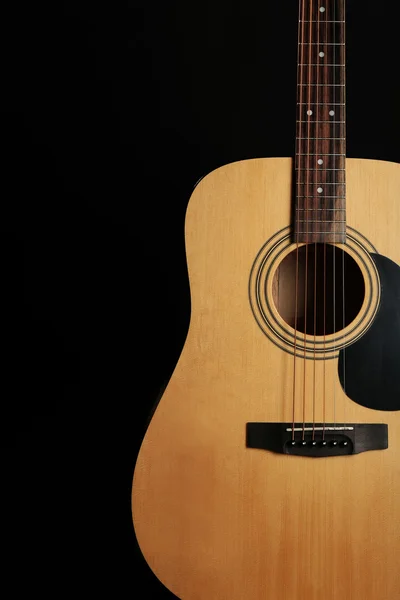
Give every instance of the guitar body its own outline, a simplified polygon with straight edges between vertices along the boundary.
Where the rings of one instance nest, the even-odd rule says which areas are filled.
[[[295,382],[293,353],[260,321],[252,288],[257,259],[268,240],[279,240],[291,223],[292,159],[266,159],[239,161],[215,170],[196,186],[188,206],[185,231],[192,309],[189,331],[179,361],[152,418],[138,456],[133,481],[133,520],[138,542],[148,564],[163,584],[182,600],[392,600],[400,596],[400,415],[394,410],[373,410],[347,397],[338,374],[338,351],[325,360],[305,361],[298,356]],[[400,165],[381,161],[347,159],[347,227],[364,242],[364,252],[374,251],[400,264]],[[277,453],[246,446],[246,423],[313,421],[313,409],[317,421],[388,424],[388,448],[353,455],[315,458]],[[293,293],[291,282],[275,276],[279,259],[296,246],[287,241],[287,250],[277,255],[269,280],[266,275],[265,295],[273,294],[270,309],[278,328],[285,322],[276,307],[280,295],[282,308]],[[369,263],[354,251],[372,307],[379,302],[380,287],[368,282]],[[371,309],[368,328],[360,321],[359,341],[363,339],[380,310]]]

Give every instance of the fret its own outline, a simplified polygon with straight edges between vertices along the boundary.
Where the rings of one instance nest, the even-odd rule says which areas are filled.
[[[308,229],[303,230],[303,225],[301,229],[296,230],[296,233],[301,234],[303,234],[307,236],[311,236],[315,234],[324,233],[328,233],[328,232],[319,230],[318,228],[320,227],[317,223],[317,225],[313,224],[315,223],[314,221],[312,226]],[[336,229],[336,231],[333,229],[335,229],[333,225],[334,222],[330,222],[326,222],[327,227],[331,226],[334,228],[329,232],[333,235],[342,235],[345,231],[345,227],[341,226],[341,227]],[[313,241],[315,240],[309,240],[311,241],[309,242]],[[322,223],[324,223],[323,220]]]
[[[312,183],[314,184],[313,185],[321,186],[325,185],[340,185],[345,186],[344,182],[339,182],[335,181],[329,182],[330,181],[322,182],[316,181]],[[317,176],[317,178],[321,177],[324,173],[322,171],[318,170],[313,170],[311,173]],[[298,180],[297,185],[309,185],[309,182],[299,181]],[[306,171],[310,174],[309,170]]]
[[[299,188],[300,184],[306,187],[317,186],[321,187],[323,184],[325,187],[330,186],[340,186],[345,187],[344,183],[336,182],[320,184],[316,183],[311,183],[307,184],[302,182],[296,184]],[[339,190],[330,189],[329,192],[331,193],[336,192],[336,194],[332,196],[326,194],[322,192],[317,192],[317,194],[311,197],[320,198],[327,198],[332,197],[339,198],[342,196],[337,196],[337,192],[338,193],[345,195],[345,189],[338,191]],[[312,190],[308,190],[306,193],[306,197],[309,197],[307,193],[312,193]],[[303,196],[298,195],[298,198]]]
[[[344,230],[345,230],[346,226],[345,225],[346,221],[342,220],[343,221],[335,221],[329,220],[327,221],[323,220],[320,225],[315,223],[310,227],[308,229],[308,233],[320,233],[324,232],[317,229],[326,225],[326,229],[332,226],[331,233],[335,233],[335,228],[337,233],[339,233]],[[304,228],[304,224],[310,223],[310,221],[303,221],[303,224],[296,231],[300,233],[307,233],[307,226]]]
[[[332,150],[332,152],[345,150],[345,141],[337,138],[300,138],[296,137],[298,153],[296,152],[297,155],[310,156],[323,156],[325,152]],[[341,164],[337,165],[336,164],[332,166],[346,166]]]
[[[329,121],[325,119],[319,119],[318,115],[314,115],[314,112],[311,116],[303,113],[308,111],[301,110],[302,114],[299,115],[299,117],[309,117],[305,119],[303,118],[296,120],[296,123],[305,124],[310,127],[314,127],[320,126],[321,129],[329,130],[333,126],[345,125],[345,120],[331,120]],[[336,128],[340,130],[342,128],[338,127]]]
[[[302,140],[341,140],[345,140],[345,138],[343,137],[298,137],[295,139]]]
[[[309,66],[316,67],[344,67],[347,65],[343,64],[338,64],[328,63],[320,62],[322,63],[319,63],[301,64],[299,62],[297,66],[304,67],[311,67]]]
[[[324,15],[323,19],[321,13],[314,15],[307,15],[313,17],[319,16],[319,19],[306,19],[302,18],[304,15],[301,16],[299,20],[300,26],[307,25],[308,28],[310,23],[316,23],[321,26],[322,31],[324,26],[330,24],[329,27],[324,28],[329,30],[332,29],[338,29],[339,31],[343,29],[342,25],[343,25],[344,21],[337,19],[335,15],[331,15],[332,19],[328,19],[324,18],[328,15]],[[338,25],[338,27],[335,26]]]
[[[345,124],[345,118],[340,118],[346,115],[335,114],[342,109],[332,109],[332,105],[328,105],[327,109],[324,110],[320,109],[317,112],[313,103],[311,101],[306,108],[300,107],[297,112],[298,113],[296,123],[305,123],[313,125],[326,123],[333,124],[335,123],[340,124]],[[328,115],[331,119],[327,119]]]
[[[316,185],[321,185],[321,186],[326,184],[330,185],[335,184],[339,184],[344,185],[344,177],[345,171],[344,169],[338,170],[340,169],[311,169],[303,168],[299,169],[295,168],[296,172],[303,177],[309,177],[309,183],[312,183]],[[328,180],[324,181],[326,182],[314,181],[314,179],[320,179],[325,177]],[[343,181],[339,181],[338,178],[343,179]],[[333,179],[336,181],[329,181]]]
[[[304,237],[304,235],[300,232],[299,234],[295,233],[295,241],[301,243],[325,243],[346,244],[346,233],[345,231],[340,234],[333,235],[326,235],[321,232],[321,236],[319,233],[311,233],[311,240],[309,236]]]
[[[313,194],[311,190],[301,190],[306,194],[304,195],[298,194],[297,197],[298,199],[303,198],[314,198],[315,200],[319,200],[324,201],[322,200],[333,198],[338,200],[345,199],[345,190],[340,190],[336,191],[334,190],[330,190],[330,194],[319,193]],[[344,186],[341,182],[339,185]],[[336,185],[335,183],[330,185]]]
[[[346,220],[320,220],[308,219],[304,220],[298,219],[297,222],[300,223],[346,223]]]
[[[325,185],[338,185],[345,186],[345,183],[343,182],[298,182],[295,184],[300,185],[315,185],[320,186]]]
[[[316,141],[310,140],[309,144],[305,144],[304,140],[298,140],[297,146],[299,151],[300,152],[296,152],[296,155],[301,156],[314,156],[318,157],[331,156],[345,156],[345,153],[336,152],[339,150],[345,150],[343,141],[335,143],[335,141],[323,140]],[[330,146],[335,145],[340,146],[336,148],[330,148]],[[326,152],[328,150],[332,150],[332,153]],[[343,166],[341,165],[335,165],[333,166]]]
[[[318,42],[320,43],[314,42],[301,42],[300,45],[315,45],[322,46],[320,45],[337,46],[343,46],[346,44],[343,42],[334,43],[322,42]]]
[[[311,185],[309,184],[320,186],[323,188],[327,185],[331,186],[334,185],[345,185],[345,169],[333,168],[324,168],[324,165],[315,165],[314,167],[306,164],[297,164],[295,168],[297,185]],[[300,177],[303,181],[300,181],[299,181]],[[307,178],[307,182],[304,181]]]
[[[314,102],[316,103],[311,103],[315,106],[329,106],[336,105],[345,106],[345,103],[343,102]],[[308,102],[297,102],[297,105],[310,105],[310,103]]]
[[[300,243],[305,243],[309,244],[316,243],[321,243],[346,244],[346,230],[342,231],[342,232],[334,234],[330,232],[331,235],[326,234],[323,232],[312,232],[311,234],[307,234],[300,232],[298,233],[294,232],[294,241]]]
[[[343,177],[343,181],[330,181],[328,180],[323,183],[320,183],[312,181],[312,178],[320,178],[325,174],[318,171],[312,171],[309,175],[311,180],[307,183],[294,181],[295,185],[299,188],[300,185],[307,186],[311,187],[312,186],[322,187],[323,191],[318,193],[318,197],[322,196],[325,197],[324,191],[326,193],[340,192],[342,196],[345,195],[345,178],[344,173],[339,173],[339,177]],[[332,186],[343,186],[343,191],[337,190],[333,190]],[[336,174],[331,172],[332,173],[326,173],[326,177],[335,178]],[[305,189],[302,190],[298,189],[296,190],[300,193],[302,191],[307,194],[310,192],[311,194],[311,190],[305,191]],[[331,186],[330,189],[324,189],[328,186]],[[302,171],[297,171],[298,174]]]
[[[298,213],[296,216],[296,224],[300,218],[306,222],[314,219],[318,220],[320,219],[324,222],[328,221],[329,222],[338,222],[337,219],[345,221],[346,217],[346,214],[338,214],[335,212],[324,212],[322,209],[318,214],[314,213],[301,213],[303,214]]]
[[[313,67],[298,67],[298,88],[302,86],[307,86],[321,88],[329,88],[330,86],[345,87],[345,71],[342,67],[334,66],[323,69],[321,64],[321,68]],[[322,90],[316,90],[318,93]]]
[[[295,209],[297,210],[295,211],[331,211],[344,212],[347,210],[343,208],[305,208],[299,207]]]
[[[311,102],[308,107],[300,107],[297,111],[297,116],[296,123],[301,123],[313,127],[319,126],[326,131],[328,131],[332,128],[334,128],[341,132],[344,130],[345,122],[345,115],[335,114],[341,110],[339,109],[332,109],[332,105],[323,110],[321,109],[316,110],[313,104]],[[331,117],[328,121],[327,117]]]

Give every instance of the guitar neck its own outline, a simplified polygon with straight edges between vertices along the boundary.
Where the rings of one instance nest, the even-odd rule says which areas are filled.
[[[300,0],[299,11],[296,145],[295,178],[296,185],[294,230],[296,242],[323,242],[344,243],[346,230],[345,193],[345,0]]]

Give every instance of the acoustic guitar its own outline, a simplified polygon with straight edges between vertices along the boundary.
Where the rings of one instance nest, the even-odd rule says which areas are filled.
[[[151,419],[138,456],[133,479],[132,507],[134,528],[143,555],[157,578],[181,600],[392,600],[400,598],[400,336],[400,165],[385,161],[345,158],[345,0],[301,0],[299,4],[296,157],[241,160],[214,170],[197,184],[189,201],[185,224],[185,241],[191,296],[191,319],[186,341],[175,369]]]

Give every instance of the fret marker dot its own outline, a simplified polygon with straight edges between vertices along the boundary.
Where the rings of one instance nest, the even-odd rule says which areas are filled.
[[[323,192],[323,188],[319,187],[317,188],[317,192],[321,194]]]
[[[325,56],[325,54],[322,50],[319,54],[319,55],[321,58]]]
[[[329,115],[332,116],[334,116],[335,113],[332,109],[330,112],[329,110]]]
[[[319,165],[322,165],[323,164],[323,160],[322,159],[318,159],[318,161],[317,161]]]
[[[313,110],[307,110],[307,115],[311,116],[313,114],[312,111]]]
[[[322,12],[325,12],[325,8],[324,7],[320,7],[319,11],[320,9],[320,12],[324,13]]]

